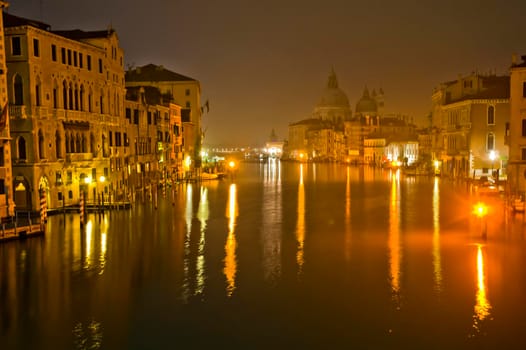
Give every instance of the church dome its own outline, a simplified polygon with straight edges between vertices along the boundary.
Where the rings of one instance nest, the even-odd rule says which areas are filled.
[[[318,107],[329,107],[333,108],[335,107],[346,108],[350,107],[348,98],[346,94],[338,87],[338,83],[334,69],[329,76],[328,83],[317,106]]]
[[[367,87],[364,90],[363,96],[362,97],[357,103],[355,111],[356,114],[371,114],[375,115],[378,111],[378,107],[376,102],[375,99],[370,97]]]

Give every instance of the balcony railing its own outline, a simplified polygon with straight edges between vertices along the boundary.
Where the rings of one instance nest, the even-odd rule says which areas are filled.
[[[89,161],[93,160],[93,154],[91,153],[69,153],[67,154],[66,155],[66,162],[74,162],[85,161]]]
[[[9,112],[10,118],[23,119],[27,119],[26,106],[22,105],[9,105]]]

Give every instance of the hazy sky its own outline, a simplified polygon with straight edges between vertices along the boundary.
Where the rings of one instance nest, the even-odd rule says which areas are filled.
[[[203,126],[206,131],[204,142],[210,144],[262,145],[267,140],[273,127],[280,139],[288,139],[288,124],[308,117],[319,100],[333,66],[337,75],[340,87],[347,93],[353,110],[365,87],[385,90],[385,112],[406,114],[420,121],[429,112],[432,89],[440,83],[474,71],[507,74],[513,53],[526,54],[526,0],[446,0],[442,1],[414,0],[264,0],[208,0],[11,0],[9,10],[11,14],[43,21],[51,25],[53,30],[66,29],[98,30],[107,28],[111,24],[116,30],[125,53],[126,64],[137,66],[153,63],[201,81],[203,101],[210,100],[210,113],[203,115]]]

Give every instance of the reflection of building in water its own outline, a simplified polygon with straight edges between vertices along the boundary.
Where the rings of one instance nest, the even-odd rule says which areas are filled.
[[[391,287],[393,296],[399,303],[400,283],[401,272],[400,269],[402,257],[402,252],[400,244],[400,181],[399,170],[392,173],[391,180],[390,206],[389,219],[389,237],[388,241],[390,262],[389,260]]]
[[[187,301],[188,298],[191,292],[190,287],[190,246],[192,226],[193,212],[193,189],[192,184],[188,183],[186,187],[186,201],[185,214],[186,230],[186,234],[184,242],[184,252],[183,267],[184,271],[183,294],[183,300]]]
[[[75,349],[97,349],[101,348],[103,339],[103,328],[101,323],[93,320],[88,324],[84,324],[80,322],[75,325],[72,332],[74,337]]]
[[[262,256],[263,270],[265,280],[269,282],[275,282],[281,274],[281,239],[282,211],[281,176],[281,163],[273,159],[269,159],[268,163],[265,165],[264,174],[262,217],[262,227],[261,231],[263,252]]]
[[[204,253],[205,249],[205,236],[207,225],[207,221],[209,216],[209,212],[208,197],[207,198],[208,190],[206,187],[202,186],[200,193],[199,207],[198,208],[197,217],[200,223],[200,235],[198,249],[198,253],[196,267],[196,288],[194,294],[202,294],[204,289],[205,283],[205,257]]]
[[[440,293],[442,289],[442,270],[441,263],[440,240],[440,200],[439,177],[434,177],[433,200],[433,264],[434,278],[435,290]]]
[[[351,240],[351,187],[350,168],[351,167],[347,166],[346,171],[346,179],[345,210],[345,257],[348,262],[350,260]]]
[[[481,331],[481,323],[490,316],[491,306],[487,297],[486,285],[485,281],[484,260],[482,249],[482,247],[479,243],[477,246],[477,281],[476,304],[474,307],[473,326],[473,330],[477,333]]]
[[[228,225],[228,234],[225,246],[224,273],[226,278],[227,286],[226,290],[229,297],[231,296],[235,289],[235,279],[237,272],[237,261],[236,252],[237,244],[235,234],[236,219],[238,214],[236,184],[230,184],[226,215],[229,220]]]
[[[298,189],[297,219],[296,232],[297,245],[297,249],[296,260],[298,268],[298,275],[301,275],[304,262],[304,251],[305,229],[305,195],[304,191],[303,170],[304,165],[300,163],[300,175]]]

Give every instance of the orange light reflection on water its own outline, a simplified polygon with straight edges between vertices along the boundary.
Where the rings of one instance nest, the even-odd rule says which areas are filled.
[[[236,252],[237,244],[235,234],[236,219],[238,214],[237,201],[237,195],[236,184],[231,184],[229,188],[229,193],[226,217],[229,219],[228,226],[229,231],[225,245],[225,255],[223,272],[226,278],[227,286],[226,290],[229,297],[232,295],[236,287],[235,284],[235,280],[237,272],[237,261]]]

